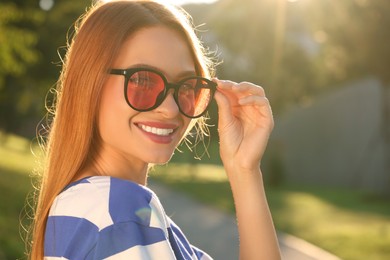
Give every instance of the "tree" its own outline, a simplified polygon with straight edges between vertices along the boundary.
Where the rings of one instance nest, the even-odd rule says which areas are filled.
[[[12,2],[0,3],[0,59],[0,109],[1,113],[0,120],[0,129],[6,130],[14,127],[18,124],[17,115],[28,113],[28,106],[25,104],[31,101],[24,93],[23,87],[17,83],[23,81],[16,79],[21,79],[26,74],[29,67],[37,62],[39,58],[39,54],[35,49],[38,39],[38,35],[33,31],[33,27],[39,24],[42,20],[42,13],[33,9],[22,9]]]
[[[210,47],[216,50],[219,57],[223,62],[218,68],[218,77],[231,79],[237,81],[251,81],[263,86],[271,100],[274,112],[278,114],[285,110],[290,103],[301,103],[316,92],[317,72],[314,68],[314,62],[311,56],[296,39],[305,32],[304,24],[297,14],[297,10],[285,0],[244,0],[240,1],[228,0],[220,0],[212,6],[195,7],[189,6],[188,11],[194,15],[194,20],[206,23],[207,31],[201,35]],[[200,27],[200,31],[204,28]]]
[[[36,0],[6,0],[0,3],[0,116],[0,130],[9,131],[28,136],[34,135],[36,125],[45,113],[45,97],[49,90],[55,83],[59,75],[61,60],[58,53],[64,56],[67,33],[75,21],[91,3],[91,1],[65,0],[56,0],[51,9],[42,10]]]

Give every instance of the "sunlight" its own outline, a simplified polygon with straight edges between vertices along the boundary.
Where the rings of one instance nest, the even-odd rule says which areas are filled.
[[[217,2],[217,0],[167,0],[163,2],[167,2],[174,5],[178,5],[193,4],[209,4]]]
[[[156,1],[166,2],[172,5],[180,6],[188,4],[211,4],[216,2],[219,0],[167,0],[161,1],[163,0],[158,0]],[[99,1],[105,2],[109,2],[112,0],[101,0]],[[53,1],[51,0],[40,0],[43,1]]]
[[[53,6],[54,5],[54,1],[52,0],[40,0],[39,3],[40,8],[45,11],[49,11]]]
[[[271,67],[272,65],[272,72],[271,70],[272,75],[271,80],[274,81],[279,70],[281,59],[282,61],[283,49],[283,45],[285,33],[286,13],[286,2],[283,0],[278,0],[277,4],[275,28],[275,40],[274,53],[272,62]]]

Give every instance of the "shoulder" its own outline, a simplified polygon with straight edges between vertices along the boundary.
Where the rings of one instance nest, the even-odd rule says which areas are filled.
[[[118,254],[143,256],[146,249],[150,249],[161,246],[167,253],[169,248],[166,243],[168,236],[168,223],[167,218],[156,195],[149,189],[135,183],[110,177],[97,176],[84,179],[69,185],[62,193],[58,195],[53,204],[47,221],[45,237],[45,256],[64,256],[68,259],[85,259],[92,255],[99,259]]]
[[[138,184],[124,180],[107,176],[95,176],[86,178],[71,184],[65,188],[63,192],[59,194],[53,203],[49,216],[67,216],[87,220],[96,225],[101,229],[105,227],[116,223],[132,221],[140,224],[149,225],[151,220],[151,213],[152,209],[162,211],[161,205],[155,194],[147,188]]]

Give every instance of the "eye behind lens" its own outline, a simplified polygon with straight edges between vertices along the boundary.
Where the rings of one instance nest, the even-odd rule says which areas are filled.
[[[136,72],[129,78],[127,88],[127,97],[128,101],[134,109],[142,111],[146,111],[153,108],[160,101],[161,97],[164,93],[165,86],[164,79],[158,74],[154,72],[150,71],[146,71],[141,70]]]
[[[212,93],[210,88],[206,87],[202,84],[194,84],[190,89],[187,85],[179,90],[178,98],[179,104],[178,104],[181,110],[186,116],[191,117],[197,117],[201,115],[205,112],[208,107],[211,100],[211,95]]]

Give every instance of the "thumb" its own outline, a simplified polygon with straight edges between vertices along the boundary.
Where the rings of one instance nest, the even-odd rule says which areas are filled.
[[[215,96],[214,96],[218,106],[218,112],[219,124],[219,128],[220,128],[228,124],[229,121],[230,123],[232,119],[233,120],[232,110],[228,97],[227,97],[220,91],[216,91]]]

